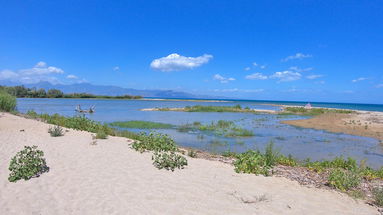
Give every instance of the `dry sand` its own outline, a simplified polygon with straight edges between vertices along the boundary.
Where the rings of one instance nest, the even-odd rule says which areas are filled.
[[[282,123],[306,128],[310,128],[326,130],[332,132],[344,133],[349,134],[361,136],[371,137],[375,138],[379,140],[383,143],[383,112],[357,111],[356,113],[350,114],[343,114],[329,113],[320,115],[309,119],[299,120],[290,120],[282,121]]]
[[[96,145],[91,145],[91,133],[71,130],[62,137],[50,137],[47,131],[49,125],[33,120],[26,119],[8,114],[0,114],[0,214],[40,214],[44,215],[63,214],[79,214],[83,215],[108,214],[291,214],[343,214],[348,215],[379,214],[376,208],[354,200],[346,195],[335,191],[304,187],[297,183],[284,178],[258,176],[247,174],[236,174],[231,165],[207,160],[188,158],[189,164],[184,170],[169,171],[156,169],[152,164],[150,152],[141,154],[129,148],[128,139],[117,137],[110,137],[106,140],[98,140]],[[11,157],[18,151],[22,149],[24,145],[36,145],[44,152],[50,171],[37,178],[33,178],[28,181],[21,180],[16,183],[10,183],[7,179],[9,172],[7,168]]]

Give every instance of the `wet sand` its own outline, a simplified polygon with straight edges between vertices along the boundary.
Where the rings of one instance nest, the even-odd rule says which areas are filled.
[[[360,136],[370,137],[378,139],[383,144],[383,112],[358,111],[355,113],[349,114],[329,113],[323,114],[309,119],[297,120],[286,120],[281,123],[307,128],[321,129],[332,132],[342,133]]]

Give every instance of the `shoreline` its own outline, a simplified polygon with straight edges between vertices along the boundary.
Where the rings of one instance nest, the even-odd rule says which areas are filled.
[[[189,164],[185,169],[172,172],[157,169],[152,166],[150,160],[150,153],[139,153],[129,147],[130,140],[126,138],[110,136],[107,140],[97,140],[97,145],[92,145],[92,133],[70,129],[61,137],[50,137],[47,130],[51,125],[32,119],[28,119],[3,112],[0,117],[0,148],[0,182],[3,188],[0,197],[0,213],[9,214],[10,209],[15,214],[23,214],[23,211],[33,211],[37,213],[60,214],[92,214],[113,213],[157,214],[161,211],[166,210],[168,214],[183,214],[187,211],[202,214],[220,214],[224,211],[233,214],[308,214],[379,214],[378,209],[334,190],[326,189],[319,189],[314,185],[303,186],[285,177],[267,177],[250,174],[238,174],[233,171],[233,166],[219,162],[188,157]],[[44,151],[50,171],[37,178],[10,184],[7,180],[7,166],[12,155],[21,149],[23,145],[36,145]],[[256,200],[263,195],[264,201]],[[139,203],[146,202],[145,206]]]

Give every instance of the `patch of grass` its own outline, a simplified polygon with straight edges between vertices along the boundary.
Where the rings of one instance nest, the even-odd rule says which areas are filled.
[[[0,91],[0,111],[11,112],[15,110],[16,106],[16,97],[12,96],[6,92],[1,90]]]
[[[326,113],[339,113],[346,114],[355,113],[355,111],[349,110],[337,109],[319,108],[315,108],[307,109],[303,107],[286,107],[282,110],[284,111],[278,114],[283,115],[293,114],[300,115],[313,116],[320,115]]]
[[[231,137],[247,137],[254,136],[254,134],[252,131],[236,126],[234,122],[233,121],[219,120],[220,121],[209,123],[211,124],[203,124],[199,122],[195,122],[191,124],[187,124],[179,126],[177,130],[181,132],[187,132],[195,130],[205,131],[209,132],[213,132],[215,134],[220,136]]]
[[[50,136],[55,137],[63,136],[64,134],[63,128],[57,125],[56,125],[52,127],[51,126],[48,130],[48,134],[49,132]]]
[[[362,179],[360,176],[356,171],[352,171],[339,168],[336,168],[331,171],[329,176],[328,179],[330,186],[334,187],[342,191],[347,191],[351,189],[356,188],[360,184]]]
[[[170,124],[154,122],[146,121],[118,121],[120,122],[116,122],[110,123],[111,126],[115,126],[123,128],[129,128],[146,129],[169,129],[174,127],[174,126]]]
[[[179,111],[192,112],[238,112],[253,113],[257,113],[257,112],[247,107],[243,108],[239,105],[231,106],[208,106],[196,105],[194,106],[187,106],[182,109],[179,109]],[[157,108],[157,110],[162,111],[171,111],[175,109],[164,107],[166,108]]]
[[[154,152],[154,155],[152,156],[153,164],[156,168],[160,169],[164,169],[174,171],[176,168],[181,169],[182,169],[188,164],[186,158],[182,156],[175,153],[176,152],[170,151],[172,152]]]
[[[95,138],[98,139],[107,139],[108,136],[106,132],[102,130],[99,130],[96,134]]]
[[[197,152],[191,149],[190,151],[189,149],[187,154],[189,157],[196,158],[197,156]]]
[[[37,146],[24,146],[24,149],[20,151],[12,158],[9,166],[10,174],[8,180],[11,182],[15,182],[21,179],[28,180],[33,177],[37,177],[41,174],[48,171],[49,169],[46,164],[44,157],[44,152],[37,149]]]
[[[373,196],[375,204],[381,207],[383,207],[383,188],[374,188],[373,191]]]

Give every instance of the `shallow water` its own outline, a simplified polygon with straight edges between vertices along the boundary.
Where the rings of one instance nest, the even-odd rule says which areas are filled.
[[[249,149],[258,149],[263,150],[266,144],[273,140],[276,147],[285,155],[290,154],[300,159],[310,158],[314,160],[330,159],[341,155],[345,157],[350,156],[358,160],[367,159],[367,165],[377,168],[383,165],[383,148],[376,139],[329,132],[320,130],[300,128],[279,123],[280,120],[297,119],[302,119],[302,116],[288,116],[264,114],[240,113],[217,113],[181,112],[139,111],[144,108],[167,107],[180,107],[198,105],[216,105],[221,106],[226,105],[230,106],[239,104],[243,107],[262,109],[276,110],[280,107],[245,101],[225,102],[202,102],[180,101],[155,101],[133,100],[110,100],[88,99],[18,99],[18,110],[23,113],[32,109],[39,113],[57,113],[68,116],[72,116],[76,114],[74,110],[78,104],[85,110],[94,104],[96,107],[96,113],[87,115],[90,119],[108,123],[116,121],[141,120],[159,122],[180,125],[197,121],[204,123],[221,120],[232,120],[238,125],[254,132],[256,136],[239,138],[228,138],[201,131],[185,133],[172,129],[161,129],[157,131],[169,134],[180,146],[196,148],[216,153],[226,151],[243,152]],[[133,131],[141,131],[137,129],[129,129]]]

